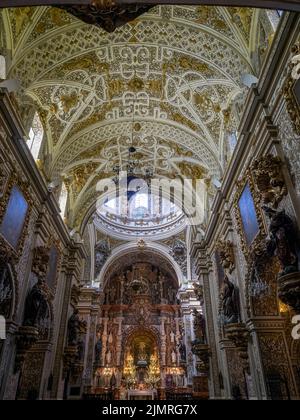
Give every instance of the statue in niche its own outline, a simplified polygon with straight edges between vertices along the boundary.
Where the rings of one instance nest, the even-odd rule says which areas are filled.
[[[143,342],[139,343],[139,344],[138,361],[141,362],[141,361],[145,361],[147,360],[146,347],[145,343]]]
[[[84,342],[83,340],[79,340],[77,346],[77,355],[78,361],[83,361],[84,357]]]
[[[175,364],[177,360],[176,352],[175,352],[173,348],[171,355],[171,358],[172,364]]]
[[[222,302],[223,320],[224,324],[238,323],[240,319],[239,296],[239,291],[237,287],[229,280],[226,275],[224,278],[224,286],[222,298]]]
[[[171,343],[174,343],[175,341],[175,335],[173,331],[174,330],[171,330],[170,335],[170,339]]]
[[[203,315],[194,308],[193,310],[194,320],[194,330],[195,340],[197,343],[204,344],[206,343],[205,321],[205,319]]]
[[[172,287],[172,284],[169,284],[168,291],[168,300],[170,304],[173,304],[175,302],[176,296],[176,291],[174,294],[174,291]]]
[[[183,341],[183,339],[181,339],[178,346],[179,351],[180,355],[181,361],[186,361],[186,347]]]
[[[277,211],[267,206],[263,206],[263,208],[270,220],[269,233],[270,238],[267,242],[267,251],[270,256],[276,255],[280,261],[283,271],[279,275],[284,275],[289,273],[298,271],[298,260],[296,252],[297,232],[291,218],[286,214],[284,210],[280,211]]]
[[[112,356],[111,352],[109,349],[106,354],[106,361],[109,366],[111,364]]]
[[[24,318],[23,325],[26,326],[38,327],[46,318],[48,314],[47,293],[45,289],[46,287],[44,281],[40,280],[32,287],[26,298],[25,305]]]
[[[99,337],[95,345],[95,361],[96,363],[100,363],[101,359],[102,351],[102,340],[100,336]]]
[[[156,304],[160,303],[160,289],[159,284],[156,279],[155,280],[152,286],[152,295],[153,303]]]
[[[69,319],[68,324],[67,336],[68,346],[74,346],[78,345],[79,335],[85,327],[87,322],[80,320],[78,313],[79,315],[79,313],[78,309],[75,309],[73,313]]]
[[[114,304],[116,299],[116,293],[117,291],[115,286],[113,284],[109,291],[109,302],[110,304]]]

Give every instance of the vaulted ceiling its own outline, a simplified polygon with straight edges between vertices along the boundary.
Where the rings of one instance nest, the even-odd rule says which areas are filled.
[[[50,7],[5,9],[1,12],[4,30],[4,44],[11,53],[9,77],[19,79],[22,85],[16,96],[25,121],[33,107],[38,109],[47,137],[47,144],[44,150],[44,172],[49,180],[64,179],[70,191],[73,225],[78,225],[95,200],[95,185],[99,179],[112,175],[114,166],[126,167],[128,159],[128,147],[135,145],[140,169],[151,168],[155,174],[168,177],[221,178],[226,164],[226,133],[237,129],[247,88],[240,82],[243,74],[258,74],[261,57],[268,47],[273,31],[269,11],[235,7],[157,6],[111,33],[84,23],[62,10]]]

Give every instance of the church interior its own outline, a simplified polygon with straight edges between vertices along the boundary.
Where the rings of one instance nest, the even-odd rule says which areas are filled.
[[[3,0],[0,5],[0,400],[300,400],[300,7],[298,1],[226,1],[203,1],[167,0],[131,3],[125,0],[39,1]]]

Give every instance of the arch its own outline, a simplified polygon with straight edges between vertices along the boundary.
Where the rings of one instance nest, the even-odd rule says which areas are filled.
[[[140,253],[142,258],[147,254],[151,254],[155,256],[160,258],[160,260],[165,262],[166,266],[173,275],[178,283],[178,288],[182,285],[184,281],[184,277],[182,272],[179,266],[169,253],[169,249],[165,246],[160,244],[149,241],[145,243],[145,247],[141,247],[138,242],[132,242],[128,244],[121,245],[113,250],[111,255],[103,266],[97,279],[99,281],[95,281],[95,285],[99,285],[102,290],[106,287],[106,283],[117,270],[119,266],[115,263],[121,260],[122,257]]]

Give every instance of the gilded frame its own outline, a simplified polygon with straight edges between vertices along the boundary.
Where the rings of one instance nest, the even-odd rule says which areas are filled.
[[[255,189],[253,178],[249,169],[244,176],[238,184],[238,186],[234,201],[234,207],[235,217],[237,222],[238,232],[240,236],[241,240],[241,244],[242,250],[248,262],[251,258],[252,253],[253,249],[257,246],[266,235],[266,231],[261,207],[260,204],[260,198]],[[239,202],[247,184],[249,185],[250,192],[253,200],[256,216],[258,227],[258,231],[251,243],[247,243],[247,238],[244,227],[242,216],[240,211]]]
[[[33,205],[33,201],[28,189],[28,183],[24,182],[19,179],[13,174],[8,181],[6,188],[1,200],[0,207],[0,225],[4,217],[11,194],[12,190],[15,186],[20,190],[24,197],[28,205],[27,212],[24,221],[22,229],[16,248],[13,247],[4,237],[0,232],[0,247],[2,256],[7,255],[6,260],[8,262],[16,260],[20,258],[23,252],[25,240],[27,233]]]

